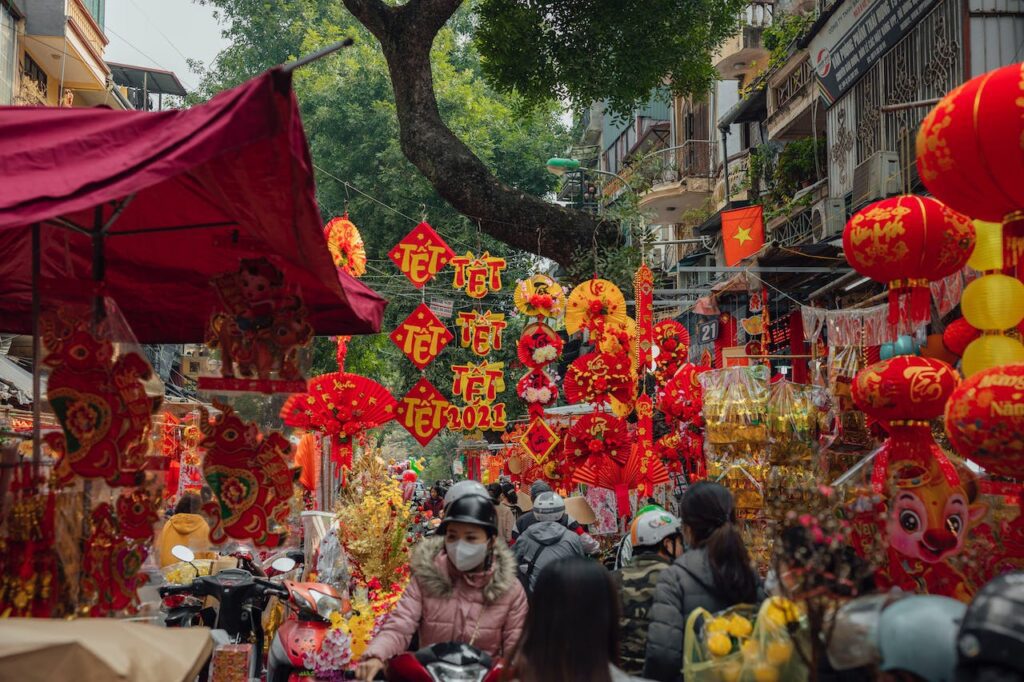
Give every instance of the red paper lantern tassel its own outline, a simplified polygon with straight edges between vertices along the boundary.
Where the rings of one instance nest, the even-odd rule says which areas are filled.
[[[618,514],[620,518],[627,517],[631,512],[629,493],[629,487],[625,484],[617,484],[614,489]]]
[[[332,462],[338,465],[338,472],[336,472],[336,476],[341,474],[341,469],[346,469],[351,468],[353,457],[353,446],[352,439],[334,435],[332,438],[331,456]]]
[[[1004,272],[1024,281],[1024,211],[1018,211],[1005,216],[1003,224],[1003,250]]]
[[[889,283],[889,302],[888,323],[895,326],[902,320],[909,319],[913,323],[920,323],[927,322],[930,318],[931,294],[928,279],[908,279],[894,280]],[[906,314],[901,311],[901,297],[904,293],[910,296]]]
[[[528,406],[528,413],[530,417],[531,421],[536,418],[544,418],[545,409],[543,405],[538,403],[530,403]]]

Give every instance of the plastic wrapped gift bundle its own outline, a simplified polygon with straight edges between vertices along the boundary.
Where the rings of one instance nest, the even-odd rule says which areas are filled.
[[[766,411],[768,395],[768,368],[764,366],[730,368],[706,372],[700,375],[704,398],[704,417],[706,425],[706,438],[709,443],[740,443],[744,442],[763,443],[766,439]]]

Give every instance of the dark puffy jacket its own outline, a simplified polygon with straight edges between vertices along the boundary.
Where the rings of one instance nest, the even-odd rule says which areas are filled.
[[[548,564],[559,559],[575,556],[584,557],[584,549],[579,537],[559,522],[536,522],[520,536],[513,548],[517,562],[521,580],[529,595],[532,590],[541,571]]]
[[[703,608],[713,613],[724,610],[735,605],[714,594],[714,580],[706,550],[702,548],[687,551],[661,572],[651,609],[644,669],[644,676],[658,682],[675,682],[682,680],[683,648],[686,620],[694,609]]]
[[[643,673],[651,607],[653,603],[655,591],[661,572],[670,566],[670,560],[658,554],[641,554],[633,557],[631,563],[612,573],[619,588],[621,599],[620,633],[620,667],[625,672],[634,675],[639,675]]]
[[[531,526],[538,522],[532,511],[519,515],[512,533],[513,542]],[[566,526],[571,530],[575,532],[580,526],[577,522],[573,520],[567,515],[563,515],[562,519],[558,522]]]

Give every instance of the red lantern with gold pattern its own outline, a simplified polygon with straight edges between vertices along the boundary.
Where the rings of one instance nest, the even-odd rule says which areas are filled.
[[[843,235],[844,254],[849,263],[859,274],[889,285],[889,322],[894,324],[900,320],[900,295],[909,292],[911,301],[906,316],[913,322],[927,322],[930,318],[930,281],[939,280],[962,269],[973,251],[976,231],[971,220],[932,198],[912,195],[902,195],[873,203],[854,214],[848,222]]]
[[[1020,180],[1024,173],[1024,62],[991,71],[975,78],[948,93],[923,120],[917,138],[917,162],[920,178],[931,193],[954,209],[980,220],[1004,223],[1004,261],[1006,266],[1017,268],[1018,278],[1024,268],[1024,184]]]
[[[959,382],[959,374],[946,363],[940,360],[915,356],[897,356],[869,366],[859,372],[855,378],[852,388],[853,399],[858,408],[868,415],[884,422],[903,421],[926,421],[942,415],[947,400]]]
[[[968,378],[954,391],[946,406],[946,429],[952,446],[965,458],[977,464],[992,474],[1024,480],[1024,364],[997,367],[981,371]]]

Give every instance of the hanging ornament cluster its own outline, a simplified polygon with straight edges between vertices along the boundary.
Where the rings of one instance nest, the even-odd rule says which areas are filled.
[[[219,544],[229,539],[252,540],[256,545],[274,547],[283,542],[295,474],[289,467],[291,445],[284,436],[274,431],[263,437],[256,424],[244,421],[236,415],[231,407],[214,401],[214,405],[220,412],[211,423],[206,409],[200,408],[200,429],[204,437],[199,446],[205,450],[203,473],[217,500],[204,506],[204,512],[215,520],[209,536],[212,543]]]
[[[577,420],[570,428],[564,441],[564,452],[568,458],[599,465],[607,458],[621,465],[627,462],[631,447],[631,440],[629,436],[626,420],[607,413],[598,413],[587,414]]]
[[[952,393],[945,410],[945,424],[950,443],[960,455],[984,468],[990,474],[1024,480],[1024,364],[1014,364],[982,370],[969,377]]]
[[[513,294],[514,303],[517,309],[524,315],[528,317],[560,319],[565,312],[566,300],[563,288],[550,276],[542,274],[537,274],[518,282]]]
[[[89,603],[88,612],[91,617],[101,617],[125,610],[134,610],[138,605],[138,588],[148,583],[148,576],[140,571],[147,554],[152,534],[152,523],[141,529],[141,524],[155,515],[153,500],[140,501],[138,510],[132,509],[133,503],[127,505],[128,518],[121,515],[123,505],[119,499],[118,514],[110,503],[103,503],[93,509],[90,520],[91,531],[85,542],[83,550],[81,586],[85,600]]]
[[[157,404],[146,394],[144,382],[152,377],[151,366],[137,353],[125,353],[116,358],[113,341],[93,331],[90,322],[63,308],[40,316],[41,340],[46,351],[42,362],[50,371],[47,383],[47,400],[63,431],[46,435],[46,443],[60,459],[57,477],[63,482],[70,482],[72,474],[86,478],[101,478],[113,485],[125,485],[142,469],[150,443],[151,416]]]
[[[366,273],[367,258],[364,243],[358,229],[351,221],[346,211],[341,217],[330,220],[324,228],[324,236],[333,261],[337,269],[353,277],[360,277]]]
[[[847,261],[859,274],[889,285],[889,322],[894,325],[906,320],[915,325],[930,320],[930,282],[942,279],[962,269],[974,249],[975,231],[970,219],[933,198],[911,195],[902,195],[875,202],[854,214],[848,222],[843,233],[843,247]],[[909,304],[901,308],[901,296],[909,295]]]
[[[368,430],[385,424],[395,418],[397,404],[393,396],[380,384],[364,376],[348,373],[338,372],[321,375],[308,380],[307,392],[291,395],[282,408],[280,415],[286,425],[323,433],[332,439],[331,457],[338,466],[338,473],[352,466],[353,440]]]
[[[690,347],[690,338],[688,330],[680,323],[674,320],[664,320],[654,325],[654,344],[657,350],[654,360],[654,374],[659,385],[664,386],[674,377],[676,373],[688,360]]]
[[[467,250],[466,255],[453,257],[450,261],[455,271],[453,281],[453,288],[464,290],[467,296],[474,299],[482,299],[489,293],[501,291],[502,286],[500,274],[507,266],[505,258],[491,256],[486,250],[481,256],[476,256]]]
[[[918,173],[928,191],[953,209],[983,221],[1002,224],[1004,265],[1020,278],[1024,271],[1024,183],[1019,182],[1024,170],[1024,156],[1018,144],[1024,134],[1024,118],[1020,116],[1024,62],[1000,68],[978,76],[949,92],[924,119],[918,133],[916,150]]]
[[[206,334],[206,345],[220,351],[221,377],[200,377],[198,385],[201,390],[218,391],[247,391],[267,393],[281,392],[290,393],[304,390],[304,379],[298,365],[298,350],[313,341],[314,329],[307,320],[308,312],[300,296],[288,290],[282,272],[266,258],[242,259],[239,270],[217,276],[212,280],[221,308],[212,314]]]
[[[517,345],[517,357],[529,371],[517,382],[516,393],[527,405],[531,419],[542,419],[546,408],[555,404],[559,395],[558,385],[546,369],[560,357],[564,346],[563,338],[548,325],[546,321],[557,321],[565,309],[565,297],[561,286],[547,275],[537,274],[517,283],[513,295],[513,302],[522,314],[537,319],[525,325]]]

